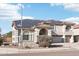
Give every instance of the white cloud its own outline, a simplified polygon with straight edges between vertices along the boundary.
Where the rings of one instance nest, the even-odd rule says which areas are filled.
[[[79,24],[79,17],[69,17],[71,18],[62,19],[62,21],[72,22],[78,24]]]
[[[24,6],[20,4],[2,4],[1,2],[0,7],[0,19],[5,20],[12,20],[16,18],[21,16],[19,12],[18,11],[22,9],[20,8]]]
[[[23,19],[34,19],[34,17],[30,16],[23,16]]]
[[[79,3],[73,3],[71,4],[63,4],[64,8],[65,9],[66,9],[79,12]]]
[[[34,17],[30,16],[22,16],[22,19],[34,19]],[[14,20],[20,20],[21,18],[21,16],[17,16],[19,17],[15,17]]]
[[[79,12],[79,3],[52,3],[49,5],[53,7],[54,6],[63,6],[64,9],[69,10],[75,11]]]
[[[20,9],[25,7],[21,4],[0,4],[0,20],[11,20],[9,21],[17,20],[21,19],[21,14],[17,11],[22,10]],[[34,19],[34,17],[30,16],[22,16],[23,19]]]
[[[56,6],[63,5],[63,3],[50,3],[50,5],[51,7]]]

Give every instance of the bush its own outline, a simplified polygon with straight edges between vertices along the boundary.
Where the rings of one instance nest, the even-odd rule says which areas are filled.
[[[38,37],[38,41],[39,47],[49,47],[52,42],[52,37],[46,36],[48,35],[41,35]]]
[[[24,46],[26,47],[25,48],[30,49],[32,48],[28,46]]]
[[[0,39],[0,45],[4,44],[3,43],[3,39],[1,37]]]

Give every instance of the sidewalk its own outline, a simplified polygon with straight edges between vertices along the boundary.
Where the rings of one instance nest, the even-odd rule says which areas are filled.
[[[12,48],[0,48],[0,54],[12,54],[17,53],[15,54],[20,53],[32,53],[45,52],[49,52],[53,51],[54,52],[60,51],[64,51],[68,50],[66,51],[70,50],[68,51],[73,50],[79,50],[77,49],[66,48],[62,48],[58,47],[60,48],[46,48],[34,49],[24,49]]]

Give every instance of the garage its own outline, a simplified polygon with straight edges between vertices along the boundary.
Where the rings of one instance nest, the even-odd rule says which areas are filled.
[[[78,42],[79,40],[79,35],[75,35],[77,36],[74,36],[74,42]]]
[[[53,39],[53,43],[64,43],[64,38],[63,40],[62,35],[52,35]]]
[[[65,38],[65,42],[68,43],[70,42],[71,36],[72,35],[66,35]]]

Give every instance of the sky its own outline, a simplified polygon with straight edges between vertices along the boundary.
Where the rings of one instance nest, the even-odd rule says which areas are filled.
[[[79,4],[77,3],[21,3],[23,4],[17,3],[7,3],[9,4],[5,3],[5,4],[0,3],[0,27],[2,31],[2,34],[6,33],[10,31],[12,31],[12,21],[21,19],[21,13],[24,20],[25,19],[31,19],[46,20],[51,20],[49,19],[58,20],[67,21],[74,22],[78,24],[79,20]]]

